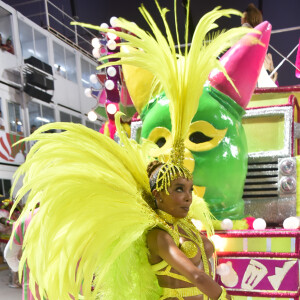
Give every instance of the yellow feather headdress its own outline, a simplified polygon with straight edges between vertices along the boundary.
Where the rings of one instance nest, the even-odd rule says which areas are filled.
[[[189,14],[187,17],[185,35],[185,48],[183,53],[176,46],[166,19],[168,9],[160,7],[157,0],[155,0],[158,9],[162,18],[165,29],[165,36],[160,30],[152,17],[143,5],[139,9],[152,31],[152,35],[142,29],[135,24],[121,18],[117,19],[117,26],[132,34],[99,27],[87,24],[74,22],[73,24],[106,32],[112,32],[125,41],[119,45],[126,45],[137,49],[137,51],[124,51],[98,59],[101,61],[112,58],[121,60],[106,62],[97,68],[102,69],[112,65],[129,65],[145,69],[154,75],[154,87],[158,83],[162,86],[170,102],[169,106],[172,126],[173,149],[166,167],[162,168],[158,177],[164,184],[158,190],[167,189],[169,182],[178,175],[191,178],[190,172],[183,166],[184,154],[184,141],[188,133],[189,126],[197,110],[203,86],[211,70],[215,68],[222,70],[229,81],[233,84],[231,80],[217,58],[219,54],[230,47],[233,42],[252,29],[246,28],[235,28],[216,36],[207,43],[206,39],[210,32],[219,26],[214,22],[222,16],[229,17],[231,14],[241,16],[239,11],[232,9],[224,9],[216,8],[202,17],[195,30],[190,47],[188,45],[188,24]],[[179,38],[177,22],[176,0],[174,0],[176,32],[177,41],[179,45]],[[189,13],[190,0],[187,6],[187,13]],[[146,103],[150,99],[144,99]]]

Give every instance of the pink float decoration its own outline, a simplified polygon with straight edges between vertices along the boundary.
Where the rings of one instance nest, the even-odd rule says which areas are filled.
[[[299,72],[300,68],[300,40],[299,38],[299,43],[297,53],[296,59],[296,63],[295,64],[298,69],[296,69],[295,76],[298,78],[300,78],[300,70]]]
[[[229,294],[237,296],[250,297],[281,298],[279,297],[299,299],[300,292],[299,283],[299,264],[300,254],[299,243],[300,234],[299,230],[273,229],[257,230],[219,232],[218,234],[226,241],[227,245],[225,251],[218,251],[218,265],[227,264],[228,272],[217,275],[216,281],[225,287]]]
[[[265,21],[254,28],[261,32],[261,34],[256,34],[250,33],[246,35],[224,54],[220,60],[233,82],[239,93],[238,93],[220,70],[213,70],[209,76],[209,80],[212,86],[221,92],[227,95],[237,102],[241,107],[246,108],[249,102],[256,85],[257,80],[264,60],[269,42],[272,27],[269,22]],[[258,44],[253,45],[249,39],[249,36],[253,36],[259,39],[264,45]]]

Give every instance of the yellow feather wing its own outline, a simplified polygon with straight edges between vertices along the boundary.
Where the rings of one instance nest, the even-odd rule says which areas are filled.
[[[119,145],[109,138],[79,124],[55,123],[46,125],[35,132],[28,140],[38,140],[29,154],[25,162],[18,170],[16,176],[24,176],[23,185],[17,195],[17,202],[27,193],[28,198],[20,219],[29,214],[36,205],[40,203],[39,211],[32,219],[25,236],[21,266],[27,261],[31,271],[30,285],[33,292],[35,281],[39,285],[40,293],[50,299],[68,299],[69,293],[76,297],[81,293],[88,299],[97,299],[99,292],[107,299],[125,299],[127,295],[138,300],[142,288],[146,291],[144,299],[158,299],[160,291],[154,274],[150,269],[144,237],[145,232],[158,224],[157,216],[142,198],[143,193],[150,193],[150,189],[146,169],[150,144],[140,145],[128,139],[118,124],[122,144]],[[136,289],[128,290],[128,280],[132,280],[134,285],[137,281],[136,275],[141,273],[147,286],[139,285]],[[61,133],[44,133],[51,129],[63,129]],[[136,257],[136,261],[127,262],[129,256]],[[123,267],[118,270],[120,263]],[[94,292],[90,289],[94,285]]]

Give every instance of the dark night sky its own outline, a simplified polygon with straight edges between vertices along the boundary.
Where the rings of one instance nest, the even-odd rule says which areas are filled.
[[[201,17],[201,16],[215,7],[220,5],[224,8],[234,8],[243,11],[247,6],[251,2],[262,9],[264,20],[268,20],[272,25],[274,30],[296,27],[300,27],[300,0],[249,0],[191,0],[191,13],[195,26]],[[105,0],[74,0],[77,15],[79,21],[99,25],[104,22],[109,23],[109,19],[113,16],[121,17],[133,21],[147,30],[147,26],[138,10],[138,8],[142,2],[150,12],[156,21],[160,23],[159,15],[155,5],[154,0]],[[277,33],[272,34],[270,44],[285,56],[299,43],[300,33],[300,29],[291,32]],[[278,78],[280,86],[300,84],[300,79],[295,78],[295,68],[288,63],[286,61],[279,70],[279,77]],[[231,19],[224,18],[219,22],[220,28],[230,28],[240,26],[240,18],[232,15]],[[180,0],[177,0],[178,4],[178,20],[180,32],[183,32],[185,21],[185,12]],[[43,11],[44,8],[43,1],[26,6],[26,10],[20,11],[26,16],[35,11]],[[71,0],[52,0],[53,3],[66,12],[72,15],[71,4]],[[173,0],[159,0],[161,6],[171,9],[168,19],[170,25],[174,25],[173,18]],[[275,66],[283,59],[271,49],[269,49],[273,56]],[[27,1],[15,0],[4,0],[4,2],[12,6]],[[296,51],[289,58],[294,64],[296,57]],[[15,8],[21,10],[21,5]]]

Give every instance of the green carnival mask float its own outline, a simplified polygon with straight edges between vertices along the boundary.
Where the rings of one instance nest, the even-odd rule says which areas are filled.
[[[172,150],[172,145],[176,142],[184,143],[185,152],[184,165],[193,173],[195,193],[199,196],[204,196],[205,201],[209,204],[211,211],[218,219],[242,219],[244,215],[243,188],[247,170],[247,146],[245,134],[241,122],[241,118],[254,90],[265,56],[271,32],[271,26],[268,22],[264,22],[257,26],[256,30],[249,29],[244,36],[240,33],[247,28],[235,28],[230,30],[224,35],[218,35],[223,39],[223,43],[211,44],[203,44],[204,34],[198,25],[193,37],[192,45],[189,50],[185,48],[185,56],[180,49],[175,50],[175,45],[168,27],[166,27],[167,38],[158,30],[152,18],[141,8],[151,28],[155,33],[154,39],[131,22],[119,20],[121,28],[128,32],[135,32],[136,36],[118,31],[114,28],[107,29],[87,24],[75,23],[86,27],[113,33],[126,41],[120,44],[122,51],[108,57],[112,59],[120,59],[126,84],[132,100],[143,121],[141,137],[150,140],[159,146],[150,155],[162,161],[167,161]],[[238,35],[244,37],[225,53],[219,61],[214,59],[218,54],[228,47]],[[209,25],[206,21],[202,21],[207,32],[219,26],[215,24]],[[171,106],[161,86],[163,86],[167,95],[171,96],[175,104]],[[113,60],[100,66],[102,69],[116,64]],[[188,129],[181,125],[189,123],[192,118],[192,122]],[[202,87],[208,75],[209,78],[201,94]],[[237,11],[229,10],[228,13],[240,15]],[[163,9],[161,12],[164,19],[167,10]],[[199,99],[198,108],[192,100]],[[180,133],[184,136],[184,140],[179,140]],[[157,95],[150,103],[151,95]],[[212,65],[216,68],[209,74]],[[162,49],[156,46],[162,42]],[[218,7],[212,12],[217,14]],[[187,45],[187,33],[184,41]],[[171,123],[176,127],[172,131]],[[100,62],[107,58],[99,58]],[[172,123],[170,116],[170,110],[172,115]],[[177,70],[186,70],[181,73]],[[191,105],[189,110],[189,102],[189,98]]]
[[[190,125],[188,137],[185,141],[186,150],[185,155],[185,164],[193,174],[195,187],[198,191],[205,188],[204,200],[209,204],[211,211],[217,219],[229,218],[235,220],[244,218],[244,202],[242,198],[244,183],[247,171],[247,161],[248,155],[246,138],[241,119],[255,87],[268,45],[271,31],[271,25],[265,21],[257,27],[261,34],[250,33],[245,36],[222,56],[221,61],[236,88],[229,82],[221,71],[213,70],[200,98],[198,109]],[[141,137],[151,140],[159,146],[158,150],[152,153],[153,156],[168,157],[172,147],[171,122],[169,111],[169,101],[163,92],[144,106],[138,103],[137,108],[143,121]],[[137,74],[137,70],[133,70],[135,75],[128,71],[126,83],[134,100],[138,84],[146,85],[147,80],[139,83],[139,78],[144,78],[142,74]],[[252,45],[249,35],[258,37],[261,43]],[[138,91],[144,90],[139,86]],[[131,84],[136,86],[130,89]]]

